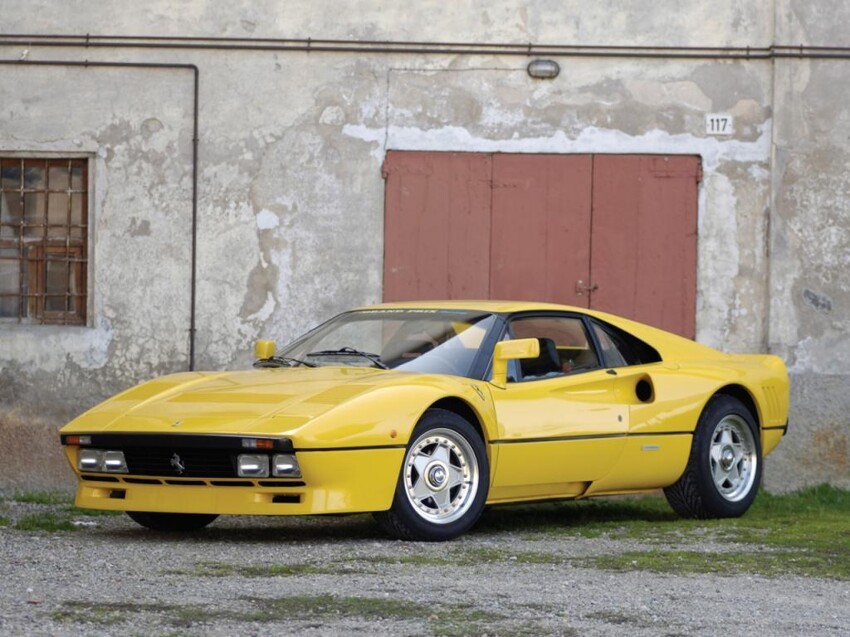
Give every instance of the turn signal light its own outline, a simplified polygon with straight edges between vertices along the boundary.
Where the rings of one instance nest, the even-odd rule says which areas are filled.
[[[264,439],[242,438],[242,447],[250,449],[257,449],[270,450],[274,448],[274,440],[270,439]]]

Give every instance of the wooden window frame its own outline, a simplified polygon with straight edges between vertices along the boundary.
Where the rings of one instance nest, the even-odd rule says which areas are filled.
[[[0,195],[6,198],[6,211],[12,210],[8,199],[19,197],[16,205],[21,217],[16,220],[0,215],[0,227],[7,231],[0,238],[0,248],[17,253],[15,257],[3,256],[3,261],[17,261],[19,278],[16,293],[6,293],[5,298],[16,298],[17,315],[0,317],[0,323],[14,322],[35,325],[86,325],[88,313],[89,212],[88,199],[90,191],[89,176],[89,159],[85,157],[66,157],[0,156],[4,177],[0,183]],[[67,269],[67,278],[62,293],[48,291],[48,273],[49,263],[63,262]],[[26,184],[26,169],[40,164],[44,171],[42,183],[32,186]],[[50,182],[52,168],[67,168],[67,185],[54,187]],[[35,212],[28,218],[26,202],[28,196],[44,199]],[[7,168],[14,168],[16,163],[19,167],[19,184],[10,183],[4,174]],[[67,199],[67,209],[51,208],[52,195],[64,195]],[[55,298],[64,298],[64,310],[48,309]],[[79,219],[75,219],[75,202],[79,202]],[[57,219],[65,221],[57,224]]]
[[[48,245],[44,246],[40,245],[30,248],[28,257],[30,290],[27,297],[28,309],[28,316],[37,319],[43,324],[67,324],[84,325],[86,317],[86,305],[87,299],[85,270],[84,266],[86,262],[81,245]],[[64,296],[66,309],[61,311],[47,309],[49,299],[61,296],[47,293],[47,271],[49,262],[65,263],[69,271],[68,275],[69,283]],[[75,308],[71,309],[71,297],[75,298]]]

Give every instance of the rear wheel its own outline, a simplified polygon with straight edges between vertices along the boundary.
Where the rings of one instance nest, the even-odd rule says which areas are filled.
[[[701,518],[738,517],[747,511],[755,498],[760,483],[762,470],[760,441],[758,428],[750,411],[736,398],[721,394],[711,398],[700,417],[694,436],[688,464],[682,477],[673,485],[664,489],[665,496],[673,509],[682,517]]]
[[[218,516],[214,514],[185,514],[173,513],[139,512],[127,511],[127,515],[138,524],[155,531],[172,532],[189,532],[198,530],[212,523]]]
[[[401,539],[427,541],[444,541],[454,538],[471,528],[482,513],[489,486],[489,465],[483,440],[473,426],[455,413],[440,409],[432,409],[427,411],[413,432],[404,459],[391,508],[387,511],[374,514],[379,523],[391,534]]]

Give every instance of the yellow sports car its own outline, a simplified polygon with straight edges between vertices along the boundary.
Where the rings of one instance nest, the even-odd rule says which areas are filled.
[[[125,511],[137,523],[155,530],[188,531],[206,526],[220,514],[289,515],[371,512],[390,534],[410,540],[448,540],[471,528],[487,504],[631,493],[662,488],[670,504],[680,515],[698,518],[740,516],[751,506],[761,479],[763,459],[787,431],[789,385],[784,361],[771,355],[729,355],[669,333],[622,318],[578,308],[528,302],[448,301],[386,304],[342,313],[276,353],[273,341],[257,342],[255,370],[175,374],[140,384],[89,410],[61,430],[61,443],[78,478],[77,507]]]

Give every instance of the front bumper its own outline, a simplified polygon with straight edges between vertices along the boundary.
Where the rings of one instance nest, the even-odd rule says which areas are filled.
[[[380,447],[367,449],[346,449],[298,451],[297,456],[303,476],[301,480],[192,478],[183,478],[142,475],[77,473],[79,482],[75,503],[78,507],[104,510],[245,515],[303,515],[381,511],[390,508],[405,449],[397,447]],[[72,467],[76,467],[77,447],[66,446],[65,450]]]

